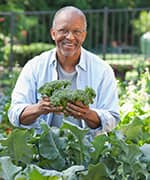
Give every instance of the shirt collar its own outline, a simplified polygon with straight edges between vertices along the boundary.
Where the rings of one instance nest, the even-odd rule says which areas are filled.
[[[85,51],[84,53],[85,49],[82,47],[81,46],[81,51],[80,60],[78,66],[85,71],[87,70],[86,66],[86,62]],[[53,65],[57,63],[56,52],[56,48],[55,48],[51,51],[53,51],[52,54],[51,58],[50,59],[50,63],[49,61],[50,66],[52,63]]]
[[[81,51],[80,60],[78,65],[85,71],[87,71],[86,63],[85,50],[82,46],[81,49]]]
[[[55,65],[57,61],[56,54],[56,48],[54,48],[53,50],[52,48],[52,53],[49,59],[49,65]]]

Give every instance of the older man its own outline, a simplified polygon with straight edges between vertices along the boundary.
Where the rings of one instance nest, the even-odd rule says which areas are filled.
[[[82,128],[89,127],[94,134],[101,131],[106,132],[111,131],[116,125],[119,120],[118,97],[115,77],[112,68],[104,61],[82,47],[82,45],[86,37],[87,31],[86,33],[87,24],[85,15],[79,8],[68,6],[57,11],[54,17],[52,27],[50,31],[51,36],[56,45],[55,49],[45,52],[40,55],[35,57],[27,62],[20,75],[12,94],[12,102],[9,111],[9,118],[11,123],[16,126],[31,128],[40,128],[39,124],[41,120],[45,120],[50,126],[55,126],[60,127],[63,121],[62,107],[55,107],[51,106],[49,98],[41,98],[37,91],[45,82],[49,82],[53,80],[62,79],[70,80],[72,82],[71,89],[83,89],[87,86],[91,87],[96,91],[96,96],[93,103],[89,107],[84,105],[81,103],[68,103],[66,110],[65,110],[68,115],[67,121],[68,121]]]

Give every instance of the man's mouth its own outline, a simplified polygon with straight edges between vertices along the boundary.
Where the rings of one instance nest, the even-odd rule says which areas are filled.
[[[64,43],[63,46],[69,48],[73,48],[74,46],[74,44],[72,43]]]

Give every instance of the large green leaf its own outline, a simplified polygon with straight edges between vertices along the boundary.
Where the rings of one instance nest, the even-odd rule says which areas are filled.
[[[120,148],[121,152],[121,153],[117,155],[119,156],[116,156],[116,159],[120,159],[122,162],[126,163],[131,166],[137,161],[138,161],[142,154],[138,146],[134,144],[129,144],[129,145],[124,143],[123,141],[122,144],[124,144],[124,148],[125,147],[123,150],[123,145],[121,148],[121,142],[120,145],[117,147]],[[113,147],[113,150],[115,150],[115,147]],[[118,143],[119,145],[119,142]]]
[[[132,178],[137,179],[148,179],[149,174],[150,175],[147,169],[145,168],[147,168],[146,165],[146,164],[139,162],[141,161],[136,161],[138,162],[134,163],[132,167],[131,166],[132,171],[130,175],[131,175]]]
[[[30,165],[26,167],[28,168],[23,169],[25,170],[16,175],[15,180],[28,180],[26,179],[31,180],[62,180],[62,178],[61,178],[63,174],[60,172],[53,170],[49,170],[43,169],[35,165],[31,165],[33,164]]]
[[[74,152],[73,156],[76,157],[72,159],[76,164],[88,166],[86,165],[89,163],[91,150],[92,145],[91,144],[89,141],[87,133],[88,133],[89,129],[83,129],[65,121],[61,128],[62,130],[66,130],[68,131],[68,135],[71,136],[72,134],[72,138],[71,140],[69,136],[68,139],[68,148],[69,150]]]
[[[94,138],[92,143],[94,147],[94,150],[91,154],[92,162],[97,163],[99,161],[100,155],[101,155],[103,151],[106,147],[105,143],[106,143],[108,138],[107,137],[106,135],[100,135],[98,136],[97,136]]]
[[[28,176],[29,180],[59,180],[63,179],[60,177],[62,176],[61,173],[58,172],[53,170],[45,170],[33,165],[33,166],[30,167],[30,171],[28,172]]]
[[[120,127],[121,132],[125,135],[128,140],[132,140],[134,142],[138,142],[141,137],[143,137],[143,132],[142,127],[144,126],[144,122],[139,118],[138,117],[136,118],[131,122],[129,124],[123,125]]]
[[[51,167],[54,167],[59,170],[64,169],[66,161],[65,163],[65,159],[64,152],[66,146],[66,142],[65,137],[60,137],[60,132],[58,128],[53,128],[55,127],[51,128],[50,127],[49,131],[43,133],[40,138],[39,141],[39,149],[40,155],[48,160],[51,165]]]
[[[84,168],[85,170],[84,166],[80,165],[80,166],[75,165],[77,166],[72,166],[69,168],[63,171],[62,170],[63,176],[63,180],[77,180],[78,179],[77,176],[78,178],[78,173],[82,172],[83,170],[84,172]]]
[[[21,170],[23,168],[15,166],[11,161],[10,157],[6,156],[2,157],[0,157],[0,179],[3,178],[1,179],[10,180],[14,180],[14,178],[15,174]]]
[[[146,162],[150,162],[150,144],[145,144],[141,147],[140,148],[144,155],[143,158]]]
[[[0,141],[3,147],[4,146],[5,148],[3,152],[3,155],[10,156],[16,163],[22,161],[20,162],[24,162],[26,164],[30,163],[32,161],[33,155],[33,145],[28,143],[31,137],[31,133],[30,135],[29,130],[25,130],[15,129],[10,135],[7,139],[3,140]]]
[[[87,175],[83,175],[82,180],[108,180],[110,175],[110,174],[107,168],[104,164],[100,163],[99,163],[95,165],[90,164],[92,165],[89,165],[88,169],[88,173]]]

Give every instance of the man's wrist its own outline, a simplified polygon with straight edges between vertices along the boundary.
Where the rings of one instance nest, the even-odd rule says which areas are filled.
[[[92,128],[97,128],[101,126],[101,121],[98,115],[95,111],[91,110],[88,110],[85,115],[85,119],[83,119],[87,122],[88,126],[90,126]]]

